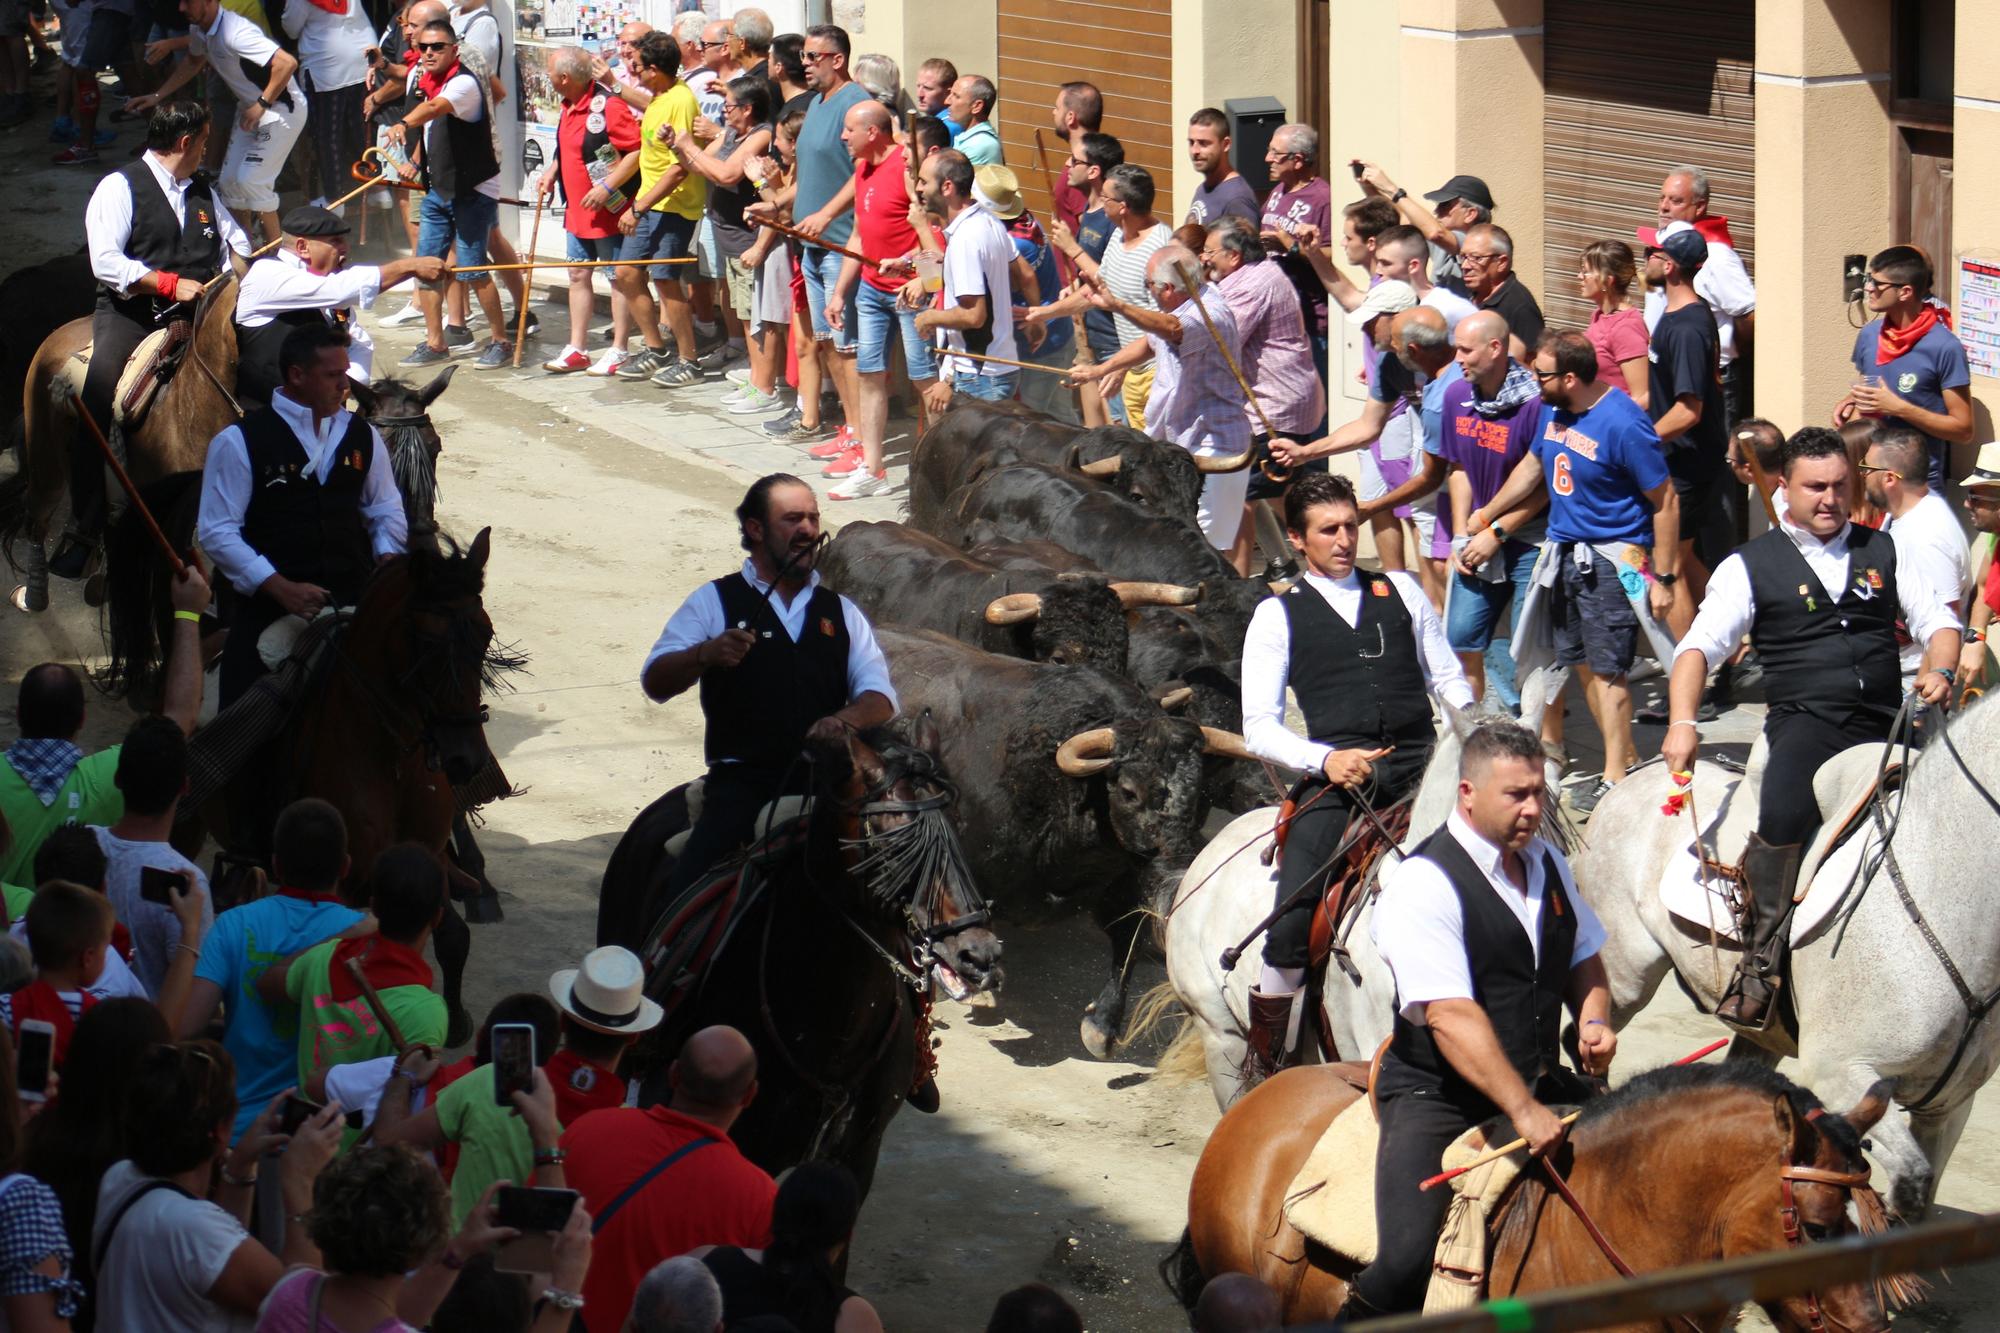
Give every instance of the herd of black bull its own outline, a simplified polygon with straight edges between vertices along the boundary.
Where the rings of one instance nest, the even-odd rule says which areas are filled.
[[[1202,479],[1188,452],[1119,426],[1085,431],[1011,405],[967,404],[940,419],[918,444],[911,470],[908,523],[852,523],[841,528],[818,565],[826,584],[859,603],[876,626],[906,718],[930,711],[942,739],[941,764],[961,792],[953,817],[978,884],[1006,919],[1025,919],[1047,910],[1087,910],[1109,935],[1110,976],[1082,1019],[1082,1040],[1094,1055],[1108,1055],[1122,1030],[1133,945],[1198,849],[1211,807],[1236,812],[1275,800],[1271,780],[1242,747],[1239,659],[1250,615],[1272,586],[1242,577],[1209,545],[1193,522]]]

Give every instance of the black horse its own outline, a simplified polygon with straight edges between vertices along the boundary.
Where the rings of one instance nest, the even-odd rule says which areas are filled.
[[[865,1194],[888,1122],[931,1067],[928,1016],[934,984],[957,996],[999,986],[1001,948],[945,813],[956,793],[936,770],[936,731],[926,716],[915,724],[912,745],[879,731],[810,750],[812,806],[799,824],[777,824],[755,851],[745,904],[695,982],[679,988],[680,968],[654,969],[648,992],[668,1006],[668,1017],[629,1057],[648,1104],[667,1097],[666,1068],[686,1037],[706,1026],[725,1023],[744,1033],[758,1053],[759,1094],[731,1131],[745,1155],[772,1174],[808,1159],[838,1161],[853,1171]],[[674,863],[665,840],[687,825],[687,787],[675,788],[638,817],[607,864],[600,897],[599,944],[622,944],[645,957],[658,943],[663,889]]]

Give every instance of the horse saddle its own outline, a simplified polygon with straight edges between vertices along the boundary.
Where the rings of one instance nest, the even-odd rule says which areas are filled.
[[[144,421],[159,391],[172,380],[185,358],[192,339],[193,321],[176,320],[148,335],[135,350],[120,375],[114,397],[114,420],[127,434],[137,430]],[[57,384],[80,396],[93,348],[88,343],[70,358],[57,376]]]
[[[780,830],[781,826],[810,813],[811,797],[803,795],[783,795],[768,803],[760,809],[753,827],[768,834]],[[699,819],[705,792],[705,779],[697,778],[688,785],[685,794],[689,815],[689,826],[668,838],[664,845],[666,852],[677,860],[684,852],[694,825]],[[764,835],[752,844],[750,851],[753,856],[767,855],[774,850],[786,850],[781,840]]]
[[[1351,979],[1359,979],[1339,939],[1340,926],[1357,907],[1380,868],[1383,855],[1392,848],[1373,824],[1357,814],[1351,817],[1343,838],[1352,837],[1353,841],[1329,873],[1324,894],[1312,919],[1309,936],[1309,969],[1315,976],[1323,972],[1330,958],[1337,961]],[[1383,826],[1398,840],[1407,834],[1410,821],[1411,802],[1401,801],[1378,812]],[[1282,832],[1277,842],[1282,856]]]

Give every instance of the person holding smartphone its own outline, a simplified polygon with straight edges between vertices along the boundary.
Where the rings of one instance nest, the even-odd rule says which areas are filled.
[[[0,1038],[0,1236],[6,1240],[0,1247],[0,1325],[17,1330],[67,1329],[84,1290],[71,1276],[74,1253],[68,1239],[60,1200],[49,1184],[15,1169],[20,1162],[24,1113],[34,1114],[43,1098],[38,1089],[31,1101],[25,1090],[17,1101],[15,1077],[17,1054],[11,1044]],[[17,1060],[24,1085],[35,1071],[34,1058],[24,1051]]]
[[[206,904],[208,884],[199,868],[171,846],[170,838],[188,776],[187,739],[176,723],[157,715],[135,721],[122,742],[114,780],[126,803],[122,816],[108,826],[94,829],[107,860],[106,885],[111,904],[132,935],[132,967],[151,997],[158,998],[176,954],[199,946],[185,938],[170,897],[172,881],[178,877],[199,890]],[[205,907],[199,922],[203,934],[213,925],[212,907]],[[168,1009],[170,1024],[176,1015]]]
[[[0,1015],[20,1045],[27,1026],[46,1034],[48,1069],[59,1069],[78,1020],[98,1002],[87,990],[102,974],[114,924],[110,905],[102,896],[79,886],[58,881],[46,885],[35,896],[27,913],[30,947],[37,973],[35,980],[11,995],[0,995]]]

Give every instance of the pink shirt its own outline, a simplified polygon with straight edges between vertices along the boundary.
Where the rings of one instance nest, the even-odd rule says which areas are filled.
[[[1242,369],[1275,430],[1289,435],[1313,432],[1325,415],[1325,401],[1296,290],[1281,265],[1269,260],[1243,264],[1217,284],[1235,320],[1241,345]],[[1263,423],[1246,401],[1245,412],[1253,434],[1263,434]]]
[[[322,1311],[315,1327],[311,1318],[311,1299],[315,1285],[324,1279],[320,1271],[309,1269],[292,1269],[268,1294],[255,1327],[257,1333],[341,1333],[340,1329]],[[396,1317],[370,1326],[365,1333],[419,1333]]]
[[[1639,309],[1627,307],[1609,315],[1600,310],[1593,312],[1585,334],[1597,352],[1599,381],[1629,393],[1631,388],[1622,369],[1623,361],[1647,358],[1650,339],[1643,314]]]

